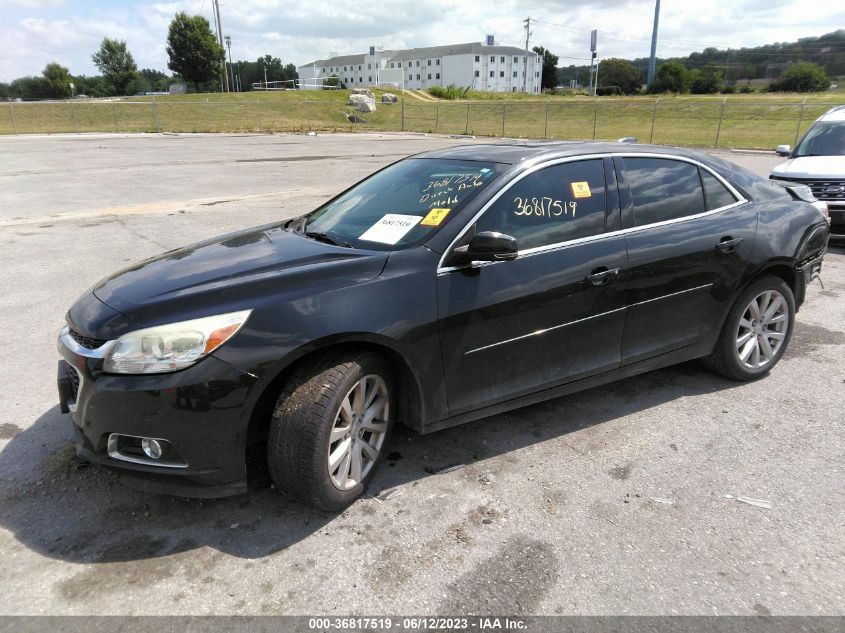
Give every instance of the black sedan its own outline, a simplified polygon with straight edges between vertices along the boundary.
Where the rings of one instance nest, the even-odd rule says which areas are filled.
[[[340,509],[361,494],[373,476],[395,422],[425,433],[691,359],[702,358],[716,371],[738,380],[753,380],[772,369],[786,350],[808,284],[820,270],[830,228],[822,210],[806,187],[777,185],[721,159],[679,149],[613,144],[526,143],[464,146],[415,155],[384,168],[305,216],[224,236],[165,253],[100,280],[71,307],[59,339],[59,390],[62,409],[71,413],[80,458],[123,470],[125,478],[150,490],[189,496],[219,496],[246,491],[248,456],[264,455],[277,488],[325,509]]]

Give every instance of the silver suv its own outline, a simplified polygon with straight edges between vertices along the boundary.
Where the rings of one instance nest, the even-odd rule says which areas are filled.
[[[834,107],[816,120],[793,149],[788,145],[779,145],[776,150],[777,154],[789,158],[774,168],[770,176],[773,180],[788,181],[804,184],[810,187],[815,197],[828,205],[831,224],[831,237],[845,238],[845,105]]]

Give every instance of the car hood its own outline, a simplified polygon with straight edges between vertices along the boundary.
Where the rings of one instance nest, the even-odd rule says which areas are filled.
[[[101,280],[92,289],[97,299],[124,315],[135,325],[143,327],[250,308],[363,282],[377,277],[383,269],[388,253],[339,247],[313,240],[285,230],[280,223],[227,235],[167,252],[124,269]]]
[[[845,179],[845,156],[808,156],[789,159],[777,165],[772,171],[772,175],[781,178],[822,179]]]

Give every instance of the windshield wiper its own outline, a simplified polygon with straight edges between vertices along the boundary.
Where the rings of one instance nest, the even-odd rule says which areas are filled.
[[[303,234],[308,238],[334,245],[348,248],[352,248],[352,245],[335,237],[329,236],[327,233],[311,231],[307,231]]]

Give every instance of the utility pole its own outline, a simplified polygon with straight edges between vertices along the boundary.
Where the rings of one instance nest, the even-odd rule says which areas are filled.
[[[656,0],[655,4],[655,8],[651,46],[647,77],[647,88],[651,87],[655,79],[656,59],[656,52],[658,32],[658,27],[660,7],[660,0]]]
[[[531,35],[530,28],[530,24],[531,18],[527,16],[524,21],[525,29],[525,46],[523,88],[523,92],[527,92],[527,81],[529,45],[530,35]]]
[[[218,0],[212,0],[212,5],[216,24],[218,39],[218,43],[222,49],[224,45],[222,30],[222,27]],[[229,92],[229,85],[228,72],[226,68],[225,59],[224,61],[224,71],[221,77],[221,92]]]
[[[232,80],[232,85],[231,90],[237,91],[235,83],[234,66],[233,68],[231,53],[231,38],[228,34],[224,37],[228,51],[229,61],[229,75]]]
[[[594,96],[596,87],[594,83],[594,67],[597,54],[597,30],[591,30],[591,58],[589,84],[589,96]]]

